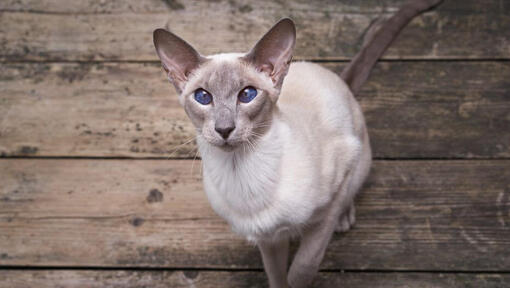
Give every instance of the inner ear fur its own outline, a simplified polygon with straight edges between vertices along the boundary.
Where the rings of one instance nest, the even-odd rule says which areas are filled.
[[[199,54],[191,45],[176,35],[164,29],[156,29],[153,34],[153,39],[157,54],[162,62],[163,67],[167,73],[169,79],[180,93],[183,89],[185,84],[191,71],[197,68],[201,63],[205,62],[206,59]]]
[[[284,18],[274,25],[256,44],[244,57],[244,59],[253,64],[257,69],[259,71],[267,73],[271,78],[276,87],[280,87],[286,74],[287,74],[292,57],[293,50],[295,45],[296,33],[294,22],[288,18]]]

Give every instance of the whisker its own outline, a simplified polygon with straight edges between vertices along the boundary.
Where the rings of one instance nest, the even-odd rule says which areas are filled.
[[[252,142],[251,142],[249,138],[247,138],[247,142],[249,146],[248,145],[249,149],[250,150],[252,151],[250,152],[255,152],[256,149],[254,148],[256,148]]]
[[[173,150],[167,158],[167,160],[171,158],[181,147],[188,144],[196,139],[196,136],[193,136],[192,138],[183,143],[178,145],[179,146],[175,146],[172,148]]]
[[[254,136],[259,138],[265,135],[258,133],[254,132],[250,132],[250,136],[249,134],[250,138],[252,136]]]
[[[251,132],[247,138],[250,139],[248,138],[253,138],[253,140],[257,141],[261,139],[264,135],[255,133],[252,132],[252,134]]]
[[[198,146],[196,149],[196,152],[192,162],[190,173],[190,177],[194,176],[193,175],[193,173],[194,163],[198,155],[199,151]]]
[[[262,125],[253,125],[252,128],[256,129],[258,128],[269,127],[273,125],[271,124],[266,124]]]

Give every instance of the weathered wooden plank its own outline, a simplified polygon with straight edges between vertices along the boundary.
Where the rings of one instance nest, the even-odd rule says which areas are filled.
[[[158,13],[176,10],[194,10],[214,7],[215,3],[202,3],[205,1],[190,0],[186,1],[170,0],[146,0],[142,1],[136,0],[112,0],[108,1],[98,0],[85,0],[75,3],[59,0],[5,0],[0,3],[0,12],[22,12],[68,14],[94,14],[139,13]],[[241,0],[227,1],[217,0],[212,2],[220,2],[231,9],[246,13],[252,12],[256,9],[261,10],[276,10],[280,9],[322,11],[349,13],[393,13],[407,0],[365,0],[361,2],[352,1],[318,0],[314,3],[304,0],[257,1]],[[506,12],[510,11],[510,5],[504,1],[494,0],[487,0],[482,3],[477,0],[464,0],[460,2],[447,0],[441,4],[440,10],[462,13],[484,12],[482,13]]]
[[[20,64],[3,64],[0,74],[0,154],[11,156],[89,156],[162,157],[193,157],[197,154],[194,142],[181,145],[194,137],[194,130],[177,100],[174,90],[165,78],[159,64],[116,63],[102,64],[74,64],[70,63]],[[366,116],[375,157],[380,158],[425,158],[429,157],[448,158],[506,158],[510,156],[510,62],[421,62],[384,62],[377,65],[372,77],[358,97]],[[340,72],[344,64],[326,64],[328,68]]]
[[[226,224],[212,211],[202,190],[199,174],[200,163],[187,160],[93,160],[1,159],[0,167],[0,265],[142,267],[262,268],[257,249],[232,233]],[[331,269],[356,269],[489,271],[508,270],[510,262],[510,160],[472,161],[376,161],[368,183],[358,202],[357,226],[347,234],[336,235],[329,246],[322,268]]]
[[[109,287],[129,288],[134,287],[152,287],[156,288],[179,287],[207,288],[228,287],[242,288],[247,287],[267,287],[265,275],[261,272],[233,272],[211,271],[121,271],[70,270],[0,270],[0,287],[11,288],[18,288],[35,287],[42,288],[65,287],[69,288],[80,287],[98,288]],[[419,288],[464,288],[468,287],[485,288],[497,288],[504,287],[510,280],[510,276],[506,274],[469,274],[457,273],[453,274],[431,273],[356,273],[322,272],[316,278],[312,287],[342,287],[359,288],[372,287],[376,282],[378,288],[414,287]]]
[[[3,1],[0,22],[0,61],[22,61],[26,60],[45,61],[93,60],[97,61],[126,60],[149,61],[157,60],[151,40],[153,29],[160,27],[167,27],[192,43],[204,54],[232,51],[247,51],[264,32],[281,17],[291,17],[297,22],[298,36],[295,58],[348,59],[359,50],[364,32],[375,18],[388,15],[395,12],[403,1],[369,1],[363,4],[350,1],[340,4],[335,1],[247,1],[243,0],[199,1],[127,1],[107,3],[100,1],[85,1],[76,5],[62,1],[48,0],[44,1]],[[472,58],[508,59],[510,55],[510,37],[507,32],[510,28],[510,9],[507,2],[495,0],[481,2],[471,1],[448,1],[436,11],[429,12],[413,21],[403,32],[385,55],[386,59],[419,59]]]

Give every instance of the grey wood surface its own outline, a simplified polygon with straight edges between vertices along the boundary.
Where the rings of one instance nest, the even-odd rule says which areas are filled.
[[[194,136],[194,129],[179,104],[174,89],[166,79],[159,64],[133,63],[110,63],[106,64],[80,63],[17,63],[3,65],[0,75],[0,138],[0,153],[9,156],[98,157],[122,157],[193,158],[196,154],[196,142],[190,141]],[[358,97],[365,114],[375,158],[509,158],[510,151],[510,62],[429,62],[408,62],[384,62],[377,65],[371,79],[365,86]],[[339,73],[345,65],[332,63],[321,64]]]
[[[257,249],[231,232],[227,224],[213,212],[202,190],[200,174],[200,161],[184,160],[110,160],[0,159],[0,174],[3,180],[0,195],[0,265],[123,267],[212,268],[262,268]],[[329,246],[322,268],[338,270],[344,269],[403,270],[505,271],[510,263],[510,161],[422,161],[376,161],[367,185],[357,203],[357,222],[355,228],[347,234],[336,235]]]
[[[147,287],[159,288],[178,287],[208,288],[229,287],[235,288],[242,287],[258,288],[267,287],[265,276],[262,272],[233,272],[211,271],[121,271],[75,270],[29,270],[25,271],[13,270],[0,271],[0,288],[20,288],[31,287],[46,288],[61,287],[76,288],[80,287],[97,288],[124,288]],[[361,288],[368,287],[389,288],[475,288],[479,287],[494,288],[505,287],[510,278],[507,274],[486,274],[482,273],[468,274],[464,273],[454,274],[430,273],[343,273],[321,272],[313,283],[314,287],[326,288],[337,287]]]
[[[314,59],[345,60],[351,57],[359,50],[364,33],[375,19],[388,16],[395,12],[404,1],[400,0],[371,1],[271,1],[224,0],[216,1],[141,1],[137,0],[121,1],[59,1],[55,0],[33,1],[11,1],[2,1],[0,25],[0,60],[7,61],[33,60],[38,61],[152,61],[157,60],[152,43],[151,35],[154,28],[167,27],[196,46],[201,53],[208,54],[229,51],[247,51],[265,31],[281,18],[291,16],[297,23],[298,34],[295,58],[300,59]],[[415,19],[404,30],[385,55],[385,59],[508,59],[510,55],[509,43],[510,15],[510,4],[506,1],[495,0],[475,1],[447,0],[444,5]]]
[[[289,16],[296,21],[298,33],[295,60],[313,60],[339,73],[349,59],[359,50],[365,32],[375,20],[392,15],[406,0],[320,1],[296,0],[262,1],[236,0],[110,0],[6,0],[0,1],[0,287],[268,287],[257,250],[239,237],[211,210],[201,186],[200,161],[177,159],[197,157],[193,129],[179,105],[172,87],[165,79],[152,46],[152,30],[165,26],[190,42],[203,54],[247,50],[278,19]],[[383,57],[358,97],[365,113],[376,160],[368,182],[358,200],[358,222],[350,233],[334,235],[314,287],[507,287],[510,280],[510,38],[510,0],[447,0],[436,10],[428,12],[411,22]]]

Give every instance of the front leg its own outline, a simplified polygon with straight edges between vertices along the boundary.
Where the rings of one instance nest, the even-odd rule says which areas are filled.
[[[344,185],[348,183],[349,176],[342,184],[339,192],[325,209],[324,216],[318,224],[311,225],[304,230],[302,234],[300,245],[289,270],[288,281],[289,286],[293,288],[304,288],[309,287],[313,279],[319,270],[319,266],[324,256],[327,247],[337,226],[340,215],[346,212],[352,202],[352,196],[348,192],[349,185]]]
[[[332,235],[335,229],[338,217],[330,219],[312,227],[308,228],[302,236],[299,248],[295,256],[289,271],[288,280],[290,287],[295,288],[304,288],[309,287],[313,279],[317,273]]]
[[[258,246],[262,256],[265,271],[268,278],[270,287],[273,288],[287,288],[287,266],[289,245],[289,241],[286,237],[284,240],[274,241],[266,241],[258,243]]]

